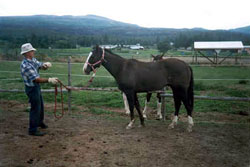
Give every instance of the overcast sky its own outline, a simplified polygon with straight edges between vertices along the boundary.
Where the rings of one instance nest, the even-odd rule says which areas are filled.
[[[228,29],[241,27],[250,25],[250,0],[87,0],[31,0],[0,0],[0,16],[18,16],[42,14],[55,15],[82,15],[93,14],[128,23],[136,24],[140,26],[147,27],[178,28],[190,28],[199,27],[209,29]]]

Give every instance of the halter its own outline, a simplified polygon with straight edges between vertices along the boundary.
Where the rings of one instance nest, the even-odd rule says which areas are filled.
[[[96,65],[101,64],[103,60],[106,60],[104,58],[105,54],[105,50],[106,49],[102,48],[103,51],[102,56],[100,60],[92,64],[88,62],[87,63],[92,69],[95,75],[96,72],[96,69],[93,67]]]

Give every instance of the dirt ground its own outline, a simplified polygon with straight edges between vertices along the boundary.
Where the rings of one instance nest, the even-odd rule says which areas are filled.
[[[220,167],[250,167],[250,117],[234,114],[208,113],[194,113],[194,117],[195,125],[192,133],[186,132],[186,116],[182,113],[178,126],[174,129],[169,130],[167,126],[171,121],[158,121],[154,119],[154,113],[149,115],[149,119],[146,122],[146,127],[140,128],[136,126],[130,130],[125,129],[126,125],[129,121],[129,117],[122,113],[123,111],[116,109],[111,110],[118,113],[109,115],[101,114],[95,114],[88,112],[80,112],[84,107],[80,106],[70,115],[66,115],[61,119],[56,121],[52,113],[46,112],[45,117],[45,121],[49,127],[45,130],[48,134],[42,137],[27,136],[28,120],[27,104],[14,101],[6,101],[0,100],[0,167],[24,167],[28,166],[43,167],[115,167],[119,166],[128,167]],[[46,111],[53,111],[53,104],[46,105]],[[139,121],[137,118],[137,125]]]

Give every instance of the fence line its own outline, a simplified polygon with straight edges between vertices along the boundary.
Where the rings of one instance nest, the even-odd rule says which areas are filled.
[[[250,98],[246,97],[226,97],[220,96],[222,97],[203,96],[199,96],[195,95],[194,98],[195,99],[214,100],[231,101],[243,101],[250,102]],[[68,87],[70,88],[79,89],[89,91],[100,91],[115,92],[119,92],[121,91],[117,88],[94,88],[72,87]],[[0,89],[0,92],[12,92],[21,93],[25,92],[24,90],[14,89],[10,90]],[[54,93],[54,89],[42,89],[41,91],[43,92],[50,93]],[[164,93],[160,95],[162,96],[160,97],[173,97],[173,94],[166,93]],[[63,92],[67,92],[67,89],[63,89],[62,88]]]
[[[115,92],[119,92],[121,91],[117,88],[91,88],[83,87],[85,88],[81,87],[74,87],[68,86],[69,88],[78,89],[89,91],[100,91]],[[11,93],[24,93],[25,91],[26,90],[14,89],[9,90],[5,89],[0,89],[0,92]],[[48,93],[54,93],[55,90],[53,89],[41,89],[41,92]],[[62,89],[63,92],[68,92],[68,90],[66,89]],[[58,91],[60,91],[59,89],[58,87]]]
[[[15,89],[8,90],[4,89],[0,89],[0,92],[11,93],[25,93],[25,90]],[[55,91],[55,89],[41,89],[41,92],[48,93],[54,93]],[[67,90],[65,89],[63,89],[63,92],[67,92]]]
[[[12,78],[4,79],[0,79],[0,81],[6,81],[4,80],[8,81],[11,80],[9,81],[14,80],[22,80],[21,76],[20,78]]]
[[[210,78],[212,79],[193,79],[196,81],[208,80],[221,81],[225,80],[226,81],[234,81],[241,80],[250,81],[250,79],[232,79],[228,78],[222,79],[214,79]],[[68,76],[68,74],[54,73],[40,73],[40,75],[55,75]],[[71,76],[78,77],[89,77],[89,75],[75,74],[71,74]],[[114,79],[113,78],[112,76],[107,76],[97,75],[94,77],[99,78],[110,78]],[[20,74],[20,72],[14,71],[0,71],[0,73],[16,73]],[[1,80],[14,80],[16,79],[17,81],[17,78],[12,78],[10,79],[0,79]]]
[[[194,98],[197,99],[214,100],[232,101],[250,101],[250,98],[244,97],[227,97],[221,96],[221,97],[203,96],[199,96],[195,95]],[[77,87],[69,86],[69,88],[85,90],[90,91],[100,91],[115,92],[119,92],[121,91],[117,88],[112,87],[110,88],[91,88],[87,87],[85,88],[81,87]],[[8,90],[4,89],[0,89],[0,92],[24,92],[24,90],[14,89]],[[52,93],[54,92],[54,89],[42,89],[41,91],[43,92]],[[162,93],[161,96],[164,97],[173,97],[173,94],[166,93]],[[62,88],[63,92],[67,92],[67,89],[63,89]],[[154,93],[153,91],[152,93]]]
[[[16,63],[21,63],[21,61],[13,61],[5,60],[1,60],[1,62],[5,62]],[[66,65],[69,63],[65,62],[50,62],[53,64],[61,64]],[[72,63],[71,61],[71,64],[82,64],[83,66],[84,62],[80,63]]]
[[[68,76],[68,74],[54,73],[40,73],[40,75],[55,75]],[[82,77],[89,77],[89,75],[75,74],[71,74],[71,76]],[[0,71],[0,73],[15,73],[18,74],[16,73],[20,74],[20,72],[14,71]],[[111,76],[105,76],[97,75],[94,77],[105,78],[114,78]]]
[[[219,97],[205,96],[199,96],[195,95],[194,98],[195,99],[200,99],[211,100],[215,100],[230,101],[244,101],[248,102],[249,101],[250,103],[250,98],[244,97],[222,97],[224,96]],[[165,93],[160,95],[162,96],[160,97],[173,97],[173,94],[169,94]]]
[[[236,101],[250,101],[250,98],[232,97],[219,97],[201,96],[194,96],[195,99],[217,100]],[[70,87],[71,81],[71,76],[78,76],[85,77],[89,75],[83,75],[71,74],[71,64],[74,64],[70,62],[70,58],[69,56],[68,63],[68,74],[64,74],[46,73],[39,73],[42,75],[52,75],[50,74],[57,75],[61,75],[68,76],[68,83]],[[165,93],[161,95],[162,101],[162,108],[163,118],[165,118],[165,97],[171,97],[174,95]],[[98,91],[119,91],[117,88],[113,89],[107,88],[87,88],[83,90]],[[248,80],[246,81],[250,80],[250,79],[193,79],[196,80]],[[14,90],[6,90],[0,89],[0,92],[24,92],[24,90],[12,89]],[[54,89],[43,89],[40,91],[49,93],[51,92],[54,92]],[[20,75],[20,72],[10,71],[0,71],[0,72],[4,73],[19,73]],[[70,90],[63,89],[62,91],[64,92],[68,92],[68,94],[71,98]],[[72,101],[68,101],[69,114],[71,112],[70,110],[71,102]],[[114,78],[111,76],[95,76],[97,77]]]
[[[221,64],[217,65],[211,64],[189,64],[190,66],[195,67],[242,67],[246,66],[244,67],[249,67],[250,65],[250,64],[237,64],[239,65],[235,64]],[[53,64],[57,64],[66,65],[69,63],[65,62],[51,62]],[[16,62],[21,63],[21,61],[15,61],[1,60],[1,62],[5,62],[18,63]],[[71,61],[71,64],[82,65],[84,65],[84,62],[80,63],[72,63]],[[174,57],[177,58],[179,57]]]

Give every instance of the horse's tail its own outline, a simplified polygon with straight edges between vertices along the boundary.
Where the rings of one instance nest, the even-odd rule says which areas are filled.
[[[188,100],[192,110],[191,111],[193,110],[194,102],[194,94],[193,89],[194,85],[193,72],[192,68],[189,66],[191,72],[191,76],[190,83],[188,89]]]

